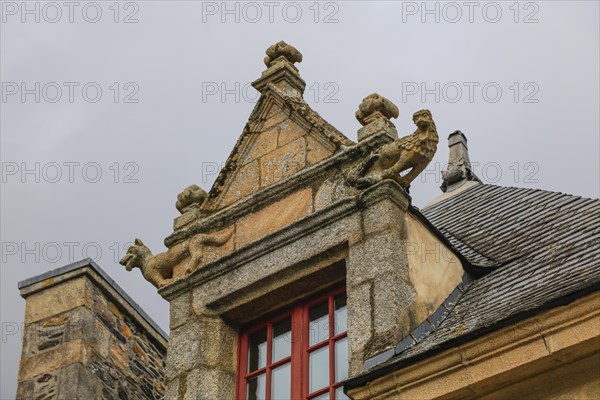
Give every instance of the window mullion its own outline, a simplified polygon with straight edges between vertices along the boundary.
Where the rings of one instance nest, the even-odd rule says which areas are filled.
[[[291,380],[291,399],[297,399],[302,398],[303,366],[303,359],[304,343],[303,339],[304,333],[304,319],[303,306],[299,305],[294,308],[292,315],[292,321],[291,325],[292,329],[291,334],[292,345],[291,364],[292,373]]]
[[[331,396],[332,392],[331,388],[335,381],[335,364],[334,343],[333,338],[335,333],[334,308],[334,296],[330,295],[328,299],[329,313],[329,369],[329,382],[330,388],[329,392]]]
[[[272,325],[270,322],[267,326],[267,350],[266,373],[266,380],[265,397],[267,400],[271,399],[271,373],[272,351]]]

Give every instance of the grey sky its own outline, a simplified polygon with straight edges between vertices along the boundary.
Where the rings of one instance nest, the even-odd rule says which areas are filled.
[[[261,76],[265,48],[283,38],[305,55],[298,67],[307,84],[305,99],[326,119],[354,141],[359,125],[353,115],[362,98],[375,91],[397,103],[401,113],[395,123],[401,135],[413,132],[412,113],[425,107],[431,110],[441,138],[436,157],[424,175],[411,188],[414,205],[422,206],[441,193],[439,172],[447,161],[447,135],[460,128],[467,136],[476,174],[488,183],[559,191],[589,197],[599,197],[599,2],[593,1],[480,2],[471,9],[462,2],[426,4],[433,13],[423,15],[422,2],[278,2],[270,9],[264,2],[227,4],[232,13],[222,14],[222,2],[160,1],[119,2],[117,17],[113,2],[79,2],[69,23],[69,8],[56,2],[63,16],[56,23],[56,8],[44,8],[45,3],[27,2],[29,7],[40,12],[22,15],[21,2],[2,2],[1,38],[1,153],[2,163],[1,224],[2,244],[1,293],[2,346],[1,399],[14,399],[20,347],[20,331],[12,334],[15,325],[23,322],[24,302],[18,294],[17,282],[87,256],[93,258],[168,332],[168,305],[136,270],[129,274],[116,262],[132,239],[139,236],[154,252],[164,251],[163,240],[172,230],[176,196],[188,184],[196,183],[208,190],[217,174],[215,168],[226,160],[252,109],[256,91],[244,85]],[[97,87],[103,91],[98,101],[92,102]],[[93,23],[97,8],[103,10],[98,22]],[[23,168],[40,171],[22,176]],[[231,91],[221,98],[222,85]],[[30,90],[22,102],[21,89]],[[138,23],[123,23],[126,17]]]

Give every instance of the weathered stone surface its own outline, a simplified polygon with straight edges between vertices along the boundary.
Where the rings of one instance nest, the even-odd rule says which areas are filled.
[[[56,370],[64,366],[77,362],[87,364],[91,355],[91,349],[81,340],[77,340],[66,344],[53,348],[27,358],[21,360],[19,371],[19,380],[28,380],[48,372]]]
[[[221,201],[220,206],[223,207],[231,204],[248,195],[253,192],[257,191],[260,186],[260,169],[257,159],[242,166],[233,179]]]
[[[283,199],[255,213],[243,218],[236,223],[236,248],[242,247],[256,240],[280,229],[307,215],[312,212],[312,191],[309,187]]]
[[[26,400],[34,398],[34,384],[35,386],[34,380],[28,380],[24,381],[19,381],[17,388],[16,397],[17,400]]]
[[[297,122],[290,118],[288,118],[278,123],[280,130],[277,140],[277,147],[282,147],[293,141],[294,141],[302,137],[307,133],[306,129]],[[277,119],[268,120],[268,124],[277,123]]]
[[[306,143],[305,138],[301,137],[260,158],[260,183],[261,187],[266,187],[284,179],[303,169],[306,164]]]
[[[363,366],[365,358],[365,348],[372,339],[374,330],[373,323],[373,299],[372,286],[371,282],[366,282],[347,291],[348,323],[348,331],[352,333],[349,337],[349,352],[350,356],[349,365],[349,375],[352,376],[363,371]]]
[[[356,197],[360,192],[355,188],[350,186],[345,182],[345,178],[339,172],[332,174],[334,175],[323,182],[318,189],[314,197],[314,205],[315,211],[326,207],[344,198]]]
[[[169,339],[169,349],[166,360],[166,379],[169,381],[180,374],[190,370],[196,366],[200,360],[201,339],[206,339],[200,337],[200,324],[198,320],[194,320],[176,329],[172,330]]]
[[[406,248],[403,242],[404,237],[404,233],[396,229],[388,229],[377,234],[373,234],[356,243],[350,247],[348,262],[348,279],[347,284],[349,288],[380,276],[384,276],[391,273],[398,275],[404,280],[408,280],[408,269],[406,253]]]
[[[56,315],[80,306],[85,305],[86,299],[85,280],[74,280],[50,287],[43,292],[34,294],[28,297],[25,313],[25,323],[30,323],[38,321],[42,319]],[[55,280],[48,279],[47,285],[51,286]]]
[[[397,202],[390,199],[385,199],[371,204],[363,210],[363,233],[367,236],[377,232],[392,229],[396,230],[402,236],[397,239],[403,239],[405,230],[404,216],[406,215],[406,209],[398,205]]]
[[[104,278],[100,268],[90,263],[80,263],[72,269],[67,268],[64,274],[58,273],[51,278],[58,285],[40,290],[37,282],[21,287],[30,315],[38,316],[50,314],[50,302],[63,299],[75,308],[59,305],[55,308],[62,312],[25,325],[24,340],[18,386],[19,399],[74,399],[157,400],[162,398],[164,393],[164,361],[167,341],[157,332],[147,330],[148,323],[138,312],[137,306],[131,304]],[[63,289],[62,295],[53,289]]]
[[[174,299],[170,303],[170,328],[175,329],[187,322],[190,316],[192,311],[191,302],[191,293],[187,292]]]
[[[186,390],[183,400],[203,400],[226,399],[235,399],[235,374],[227,373],[215,368],[210,369],[201,367],[189,373],[187,377]]]
[[[327,158],[332,154],[334,149],[330,148],[332,147],[326,143],[324,143],[320,140],[309,134],[305,136],[306,140],[306,161],[309,165],[316,164],[321,161]]]
[[[256,137],[250,148],[242,159],[242,163],[246,164],[253,161],[257,160],[261,157],[275,150],[278,146],[278,137],[282,128],[281,124],[257,133],[253,133]]]
[[[95,399],[99,396],[101,385],[91,372],[79,363],[75,363],[68,366],[61,370],[60,377],[59,400],[80,400]]]
[[[363,99],[358,108],[355,114],[356,118],[363,126],[376,119],[383,118],[389,119],[399,117],[399,112],[398,107],[386,98],[376,93],[373,93]]]
[[[399,273],[391,273],[375,278],[373,285],[373,297],[374,341],[379,342],[370,349],[370,353],[366,356],[370,356],[386,348],[393,347],[414,327],[406,317],[405,311],[409,309],[414,302],[416,297],[414,290],[410,285],[403,280]]]
[[[180,391],[180,379],[183,379],[183,377],[178,377],[174,379],[173,379],[167,383],[165,393],[165,397],[164,395],[165,400],[181,400]],[[182,385],[185,386],[185,383]]]

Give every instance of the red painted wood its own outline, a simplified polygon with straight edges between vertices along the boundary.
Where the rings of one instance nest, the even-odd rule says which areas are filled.
[[[291,362],[291,399],[309,399],[328,392],[333,399],[336,389],[344,384],[335,382],[335,342],[347,336],[347,331],[335,335],[335,297],[345,293],[345,287],[338,287],[297,305],[292,309],[272,316],[265,321],[246,328],[242,330],[239,337],[237,400],[247,400],[246,387],[248,380],[261,374],[266,373],[266,400],[270,400],[271,392],[271,377],[273,369],[288,362]],[[329,386],[309,394],[309,353],[325,346],[329,346]],[[273,325],[287,318],[291,318],[291,356],[272,362],[272,347]],[[310,308],[323,302],[327,302],[328,308],[329,338],[310,347]],[[249,336],[254,333],[266,328],[267,334],[267,362],[265,367],[252,372],[248,372],[248,356]]]

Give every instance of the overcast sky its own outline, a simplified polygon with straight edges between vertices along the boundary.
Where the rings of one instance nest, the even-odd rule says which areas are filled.
[[[260,76],[265,49],[282,38],[302,52],[305,60],[297,65],[307,85],[305,99],[314,109],[353,141],[360,126],[353,115],[363,97],[377,91],[397,104],[401,114],[395,122],[401,136],[413,132],[412,113],[423,108],[431,109],[441,140],[435,160],[411,188],[414,205],[422,206],[441,193],[439,173],[448,159],[447,135],[461,129],[467,136],[475,173],[487,183],[543,189],[596,198],[599,191],[599,10],[598,1],[567,1],[440,3],[373,1],[234,3],[188,1],[76,2],[72,7],[59,3],[27,2],[28,13],[20,2],[1,2],[1,157],[2,161],[1,226],[2,239],[1,294],[2,345],[1,399],[14,399],[20,347],[24,302],[17,291],[17,282],[88,256],[94,259],[168,332],[168,305],[137,270],[128,274],[117,262],[134,236],[140,238],[156,253],[164,250],[163,239],[172,232],[176,195],[193,182],[208,190],[246,123],[258,94],[247,84]]]

